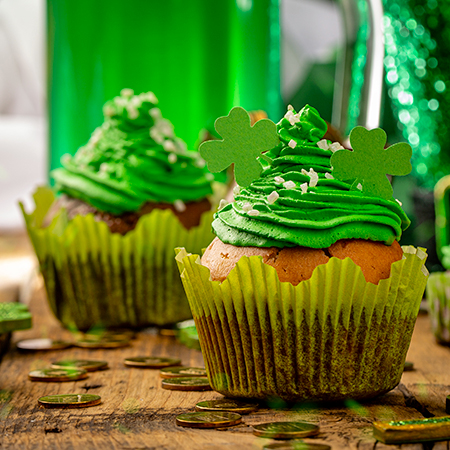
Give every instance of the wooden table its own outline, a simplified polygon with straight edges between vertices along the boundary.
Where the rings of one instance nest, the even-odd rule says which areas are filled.
[[[228,429],[212,430],[182,428],[175,424],[175,417],[180,413],[193,411],[196,402],[222,397],[214,392],[169,391],[162,388],[158,370],[128,368],[123,365],[124,358],[130,356],[155,355],[178,357],[187,365],[204,365],[199,351],[187,349],[172,337],[159,335],[155,332],[141,332],[128,348],[108,350],[92,350],[73,348],[58,351],[26,353],[19,352],[14,345],[0,364],[0,445],[1,449],[118,449],[157,449],[180,450],[223,449],[258,450],[271,440],[255,437],[252,433],[251,425],[276,420],[299,420],[320,424],[320,435],[304,441],[329,444],[332,449],[380,449],[391,448],[414,449],[449,449],[449,442],[389,446],[378,443],[372,438],[372,420],[377,419],[397,419],[418,418],[445,415],[445,398],[450,392],[450,349],[437,345],[431,335],[428,316],[422,314],[418,319],[407,360],[414,363],[415,370],[404,373],[400,385],[390,393],[372,401],[361,403],[350,401],[344,404],[324,405],[302,405],[289,409],[261,409],[255,413],[245,416],[242,424]],[[100,359],[109,361],[110,370],[91,373],[88,379],[76,382],[46,383],[29,381],[27,375],[30,370],[48,366],[52,361],[63,358]],[[34,317],[33,329],[14,333],[13,342],[28,338],[49,337],[56,339],[70,339],[70,334],[62,328],[49,311],[41,283],[35,290],[29,306]],[[43,395],[87,392],[101,395],[103,404],[89,408],[56,410],[40,408],[36,400]]]

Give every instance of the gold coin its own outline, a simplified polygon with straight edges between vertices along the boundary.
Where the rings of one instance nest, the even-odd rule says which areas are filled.
[[[44,351],[51,350],[64,349],[72,346],[73,344],[69,342],[49,339],[45,338],[40,339],[30,339],[19,341],[16,345],[19,349],[23,350]]]
[[[206,369],[201,367],[193,367],[177,366],[175,367],[171,367],[164,369],[160,370],[160,376],[163,378],[188,377],[207,377]]]
[[[287,442],[273,443],[264,445],[263,450],[331,450],[330,446],[323,444],[313,443],[309,443],[302,441],[291,441]]]
[[[197,411],[226,411],[235,412],[241,414],[248,414],[257,410],[259,405],[255,403],[246,402],[232,399],[220,399],[208,401],[204,401],[197,403],[196,407],[195,407]]]
[[[83,369],[89,372],[106,369],[108,367],[108,363],[106,361],[84,360],[61,360],[52,363],[51,366],[53,368],[72,368]]]
[[[131,339],[117,339],[113,337],[107,337],[103,338],[86,338],[78,340],[74,343],[77,347],[94,349],[105,349],[125,347],[129,345]]]
[[[127,358],[124,360],[124,364],[131,367],[136,367],[154,369],[159,369],[165,367],[176,366],[180,364],[182,360],[177,359],[162,357],[155,357],[152,356],[148,357],[137,357]]]
[[[269,423],[265,423],[253,426],[253,434],[257,436],[276,439],[290,439],[301,438],[316,435],[319,433],[319,427],[313,424],[301,422],[271,422]]]
[[[237,425],[243,420],[240,414],[229,412],[195,412],[193,413],[188,413],[182,414],[176,417],[176,424],[180,426],[196,428],[212,428],[227,427]]]
[[[212,390],[212,389],[207,378],[203,377],[178,377],[176,378],[162,379],[162,387],[165,389],[174,390],[197,391],[201,391]]]
[[[129,340],[135,338],[135,334],[133,331],[124,329],[125,330],[105,330],[97,332],[92,332],[82,333],[79,337],[79,339],[98,340]]]
[[[39,404],[48,408],[54,407],[71,408],[77,408],[93,406],[97,405],[101,403],[101,397],[97,395],[87,394],[63,394],[61,395],[51,395],[42,397],[37,400]]]
[[[48,369],[44,369],[36,370],[30,372],[28,376],[31,381],[61,382],[68,381],[74,381],[83,379],[87,378],[87,371],[83,369],[61,369],[52,368]]]

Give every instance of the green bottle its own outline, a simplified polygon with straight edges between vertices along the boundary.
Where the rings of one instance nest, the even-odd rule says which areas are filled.
[[[60,157],[66,153],[74,154],[78,147],[86,143],[94,129],[102,123],[102,105],[125,88],[132,88],[136,93],[153,91],[159,99],[163,115],[174,123],[176,135],[184,139],[192,149],[201,129],[222,115],[226,115],[233,106],[239,105],[249,110],[264,109],[273,120],[279,120],[282,108],[280,91],[279,0],[191,0],[187,2],[176,0],[160,2],[149,0],[47,0],[48,92],[50,170],[60,166]]]

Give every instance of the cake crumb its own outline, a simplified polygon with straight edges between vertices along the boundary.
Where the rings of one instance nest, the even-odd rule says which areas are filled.
[[[173,164],[176,163],[177,159],[177,155],[173,153],[170,153],[168,157],[168,159],[169,163]]]

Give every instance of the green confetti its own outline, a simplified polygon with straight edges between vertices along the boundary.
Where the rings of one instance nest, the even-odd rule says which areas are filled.
[[[257,159],[265,156],[261,154],[278,145],[279,141],[275,123],[267,119],[260,120],[251,126],[250,117],[246,110],[240,107],[234,107],[227,116],[218,118],[215,123],[215,128],[217,132],[224,140],[205,141],[199,148],[199,152],[208,165],[208,170],[213,173],[220,172],[234,163],[235,181],[241,186],[247,186],[253,181],[259,178],[263,168]]]
[[[368,130],[360,126],[354,128],[350,134],[350,141],[353,151],[345,150],[340,150],[334,153],[331,158],[331,163],[333,167],[333,176],[342,181],[353,182],[352,188],[356,189],[360,183],[360,189],[365,195],[379,197],[388,200],[392,199],[393,189],[386,175],[407,175],[412,169],[410,159],[412,154],[411,145],[404,143],[398,143],[384,149],[387,137],[385,132],[381,129]]]

